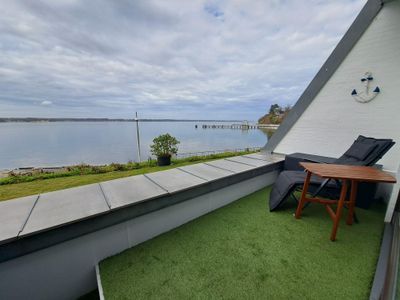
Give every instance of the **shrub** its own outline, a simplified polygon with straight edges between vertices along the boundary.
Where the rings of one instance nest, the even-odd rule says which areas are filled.
[[[122,171],[126,170],[126,166],[122,164],[118,163],[111,163],[110,166],[113,171]]]
[[[154,144],[150,145],[151,151],[152,154],[158,157],[169,157],[174,154],[176,155],[178,151],[178,147],[177,146],[180,142],[174,137],[167,133],[167,134],[160,135],[157,137],[153,139],[153,143]]]

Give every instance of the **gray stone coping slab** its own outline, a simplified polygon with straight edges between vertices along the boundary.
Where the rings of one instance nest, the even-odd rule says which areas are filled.
[[[285,159],[285,155],[278,154],[274,153],[275,154],[257,153],[252,153],[254,154],[243,155],[242,157],[250,158],[255,159],[264,160],[270,162],[270,163],[282,161]]]
[[[249,165],[255,167],[261,167],[270,164],[270,162],[262,160],[255,159],[238,156],[238,157],[227,158],[226,160],[240,163]]]
[[[262,160],[267,161],[271,161],[271,155],[267,156],[266,154],[257,153],[253,153],[253,154],[244,155],[243,157],[247,157],[248,158]]]
[[[208,182],[205,180],[178,169],[172,169],[153,173],[145,174],[145,176],[162,188],[166,190],[170,193],[174,193],[175,192],[184,190]]]
[[[42,194],[40,196],[23,230],[20,235],[21,236],[55,227],[106,212],[110,210],[99,184],[92,184],[84,186],[63,190]]]
[[[197,164],[181,167],[177,169],[179,169],[194,175],[208,181],[217,180],[217,179],[232,175],[235,172],[231,171],[225,170],[209,165],[202,163],[198,164]]]
[[[1,222],[0,231],[0,244],[8,241],[9,239],[16,238],[20,232],[23,228],[36,201],[39,195],[35,195],[21,198],[17,200],[13,200],[3,201],[0,202],[0,218]]]
[[[104,182],[100,183],[105,196],[112,209],[129,205],[164,195],[169,193],[163,189],[150,180],[146,177],[142,175],[136,175],[138,176],[133,176]]]
[[[225,159],[220,159],[222,160],[217,160],[208,162],[205,164],[226,170],[231,171],[235,173],[239,173],[243,172],[248,171],[255,168],[256,167],[252,166],[236,162],[227,160]]]
[[[280,162],[285,160],[285,155],[283,154],[275,153],[271,155],[271,162]]]

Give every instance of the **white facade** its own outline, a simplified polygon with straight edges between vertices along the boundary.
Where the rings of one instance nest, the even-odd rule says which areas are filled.
[[[396,173],[399,168],[400,160],[400,0],[387,2],[333,75],[317,95],[313,101],[279,143],[273,151],[277,153],[289,154],[295,152],[302,152],[327,156],[338,157],[344,153],[359,134],[379,138],[391,138],[397,143],[384,157],[379,163],[383,165],[385,170]],[[374,100],[368,103],[360,103],[355,101],[351,95],[352,90],[362,91],[364,87],[360,80],[367,71],[371,72],[374,79],[371,83],[371,88],[379,87],[381,91]]]

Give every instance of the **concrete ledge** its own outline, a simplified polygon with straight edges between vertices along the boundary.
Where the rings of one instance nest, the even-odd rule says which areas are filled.
[[[228,204],[273,183],[278,175],[282,163],[275,163],[264,167],[252,169],[248,172],[240,173],[190,189],[180,193],[173,194],[112,211],[107,214],[28,237],[2,246],[3,251],[2,256],[7,255],[8,259],[3,261],[0,265],[0,299],[74,299],[95,289],[97,285],[95,267],[98,262],[107,257],[111,256],[179,226],[218,208]],[[19,256],[15,256],[12,251],[18,251]]]
[[[99,184],[91,184],[84,186],[47,193],[41,194],[24,227],[18,237],[22,237],[33,233],[37,234],[50,228],[61,226],[73,222],[77,220],[104,213],[110,210],[105,200]],[[12,201],[18,202],[21,200],[17,199]]]
[[[395,212],[391,223],[385,223],[384,231],[379,256],[370,294],[370,300],[387,299],[396,299],[396,286],[398,274],[400,241],[399,237],[400,229],[400,216],[398,212]]]
[[[70,189],[0,203],[0,217],[4,220],[3,215],[12,209],[22,212],[10,223],[12,228],[0,227],[0,237],[2,230],[6,239],[0,242],[0,263],[105,228],[164,208],[223,188],[282,168],[283,162],[282,158],[268,159],[260,154],[257,156],[232,158],[232,160],[223,159],[204,164],[198,164],[171,170],[136,176]],[[2,211],[2,207],[8,208]]]
[[[100,272],[98,263],[96,265],[95,269],[96,275],[97,287],[99,295],[100,300],[104,300],[105,299],[104,296],[102,285]]]
[[[18,203],[12,203],[12,201],[5,201],[1,207],[2,214],[1,223],[0,240],[3,243],[9,242],[12,239],[19,235],[19,234],[23,229],[27,221],[34,206],[38,199],[37,195],[29,196],[18,199]]]
[[[389,258],[390,253],[391,241],[393,234],[393,226],[389,223],[385,223],[384,231],[378,261],[370,294],[370,300],[377,300],[381,299],[381,297],[385,283],[385,279],[387,271]]]

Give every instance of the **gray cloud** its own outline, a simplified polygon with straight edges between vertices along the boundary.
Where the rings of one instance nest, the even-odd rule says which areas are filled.
[[[354,19],[365,1],[251,1],[140,1],[76,0],[18,1],[2,1],[3,12],[0,19],[0,116],[20,116],[131,117],[136,109],[143,117],[210,118],[256,119],[272,103],[293,104]]]

